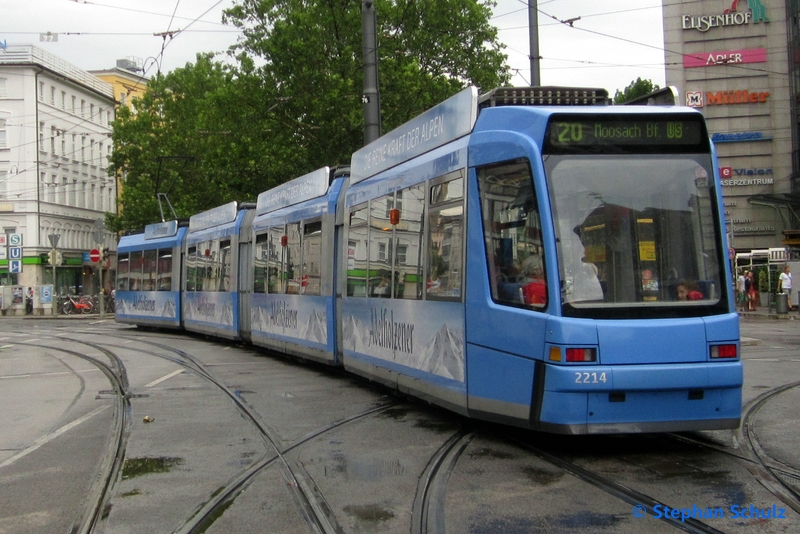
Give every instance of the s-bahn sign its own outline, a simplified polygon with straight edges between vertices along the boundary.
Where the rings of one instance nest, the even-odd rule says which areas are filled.
[[[722,13],[696,16],[692,15],[681,15],[681,26],[683,30],[696,30],[704,33],[712,28],[731,26],[740,26],[754,23],[769,22],[763,0],[733,0],[729,8],[724,9]]]

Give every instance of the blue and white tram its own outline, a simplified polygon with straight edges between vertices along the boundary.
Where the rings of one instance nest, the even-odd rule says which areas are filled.
[[[701,113],[686,107],[608,106],[605,90],[548,88],[501,88],[481,97],[470,87],[353,154],[349,177],[334,177],[326,167],[263,193],[247,217],[232,204],[193,217],[185,241],[185,287],[181,312],[185,328],[236,339],[337,366],[471,417],[564,434],[651,432],[736,428],[740,420],[742,376],[738,319],[733,307],[716,155]]]
[[[184,245],[185,283],[183,290],[183,323],[186,330],[232,339],[241,339],[240,317],[249,315],[248,310],[243,310],[240,292],[250,286],[251,260],[248,254],[255,204],[231,202],[191,217]]]
[[[344,180],[344,172],[326,167],[290,181],[259,195],[253,227],[253,282],[250,307],[250,338],[254,344],[331,365],[339,364],[335,344],[337,328],[334,304],[336,233],[336,210]]]
[[[187,230],[186,225],[180,225],[178,221],[172,221],[148,225],[143,232],[125,236],[119,241],[117,274],[115,294],[115,315],[117,322],[164,328],[181,328],[181,300],[180,296],[182,267],[181,258],[184,238]]]
[[[606,92],[536,88],[497,90],[479,99],[475,89],[468,89],[353,154],[344,214],[347,242],[346,291],[341,303],[344,367],[468,415],[534,429],[571,434],[666,431],[733,428],[739,425],[742,377],[737,316],[733,311],[729,267],[724,255],[722,203],[715,155],[701,114],[688,108],[606,107]]]

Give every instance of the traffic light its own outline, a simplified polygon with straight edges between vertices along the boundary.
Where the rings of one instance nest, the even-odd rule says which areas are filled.
[[[47,263],[51,265],[60,265],[62,261],[62,252],[58,250],[52,250],[46,254]]]
[[[38,256],[40,256],[40,260],[43,265],[47,265],[50,264],[50,254],[52,253],[42,253]]]
[[[108,261],[109,257],[109,250],[106,248],[101,246],[99,250],[101,257],[101,261],[105,263],[106,262]]]

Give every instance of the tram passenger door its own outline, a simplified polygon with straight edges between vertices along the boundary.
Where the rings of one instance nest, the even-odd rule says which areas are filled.
[[[528,159],[522,158],[480,167],[471,171],[469,203],[467,306],[466,321],[468,407],[471,415],[526,426],[536,417],[533,410],[537,376],[541,374],[540,368],[549,308],[557,288],[551,288],[558,277],[548,276],[538,196],[535,191]]]

